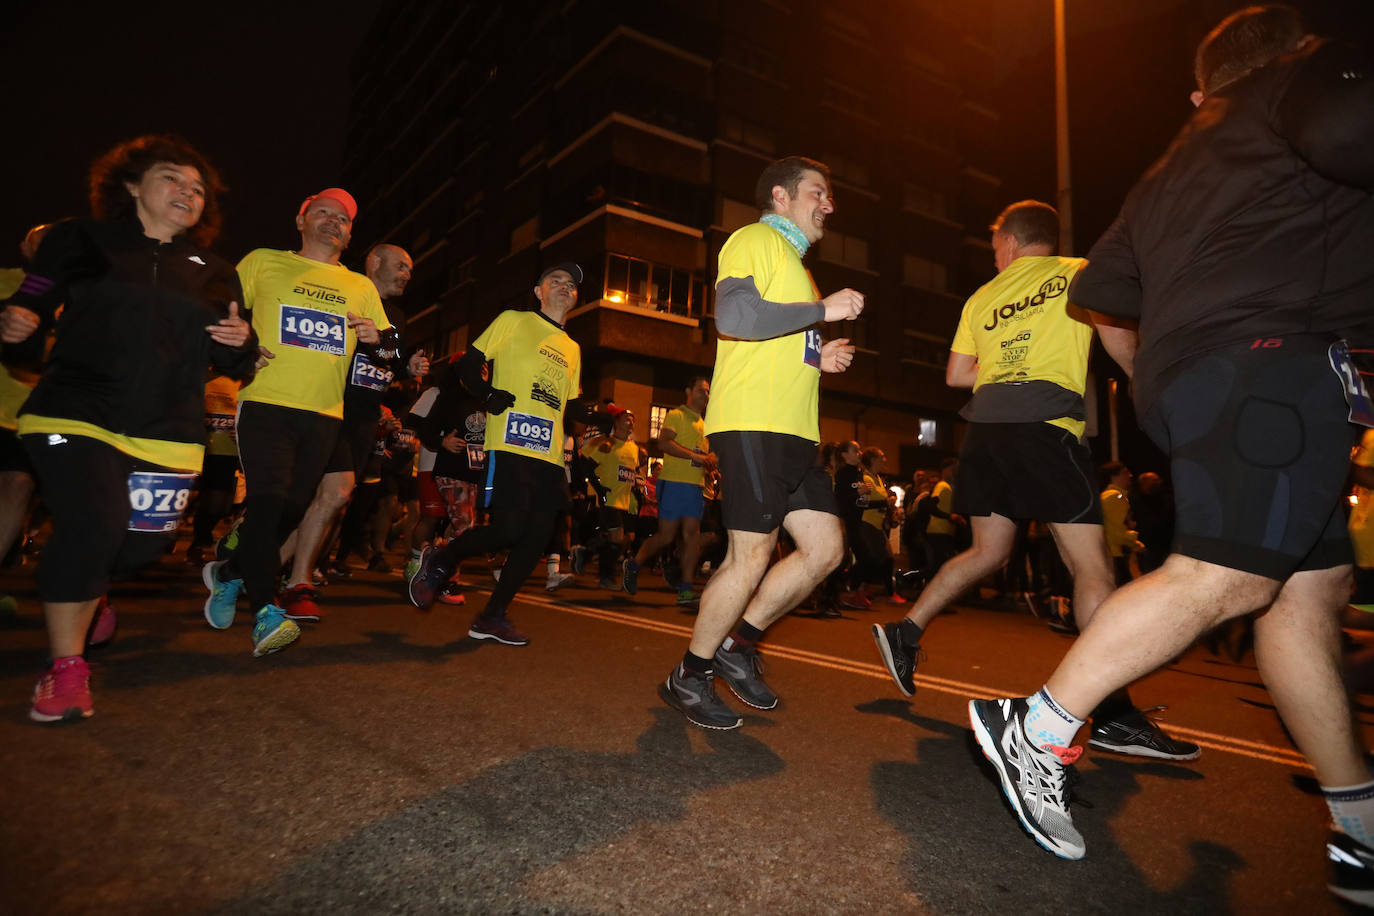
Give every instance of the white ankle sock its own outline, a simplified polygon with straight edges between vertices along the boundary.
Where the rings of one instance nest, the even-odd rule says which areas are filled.
[[[1321,790],[1331,812],[1333,820],[1339,829],[1356,840],[1368,846],[1374,846],[1374,781],[1346,787],[1330,787],[1322,786]]]
[[[1084,720],[1073,716],[1054,700],[1046,686],[1027,699],[1028,707],[1024,727],[1027,737],[1037,746],[1044,749],[1054,746],[1068,748],[1080,728],[1084,725]]]

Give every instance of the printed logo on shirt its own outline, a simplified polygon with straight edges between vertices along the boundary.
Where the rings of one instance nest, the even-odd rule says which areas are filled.
[[[985,330],[994,330],[1001,321],[1020,320],[1024,317],[1021,313],[1029,309],[1037,309],[1044,305],[1046,301],[1063,295],[1068,287],[1068,280],[1063,276],[1055,276],[1045,281],[1036,294],[1024,298],[1018,302],[1008,303],[994,309],[987,324],[983,326]]]
[[[319,286],[314,284],[303,283],[294,287],[293,292],[321,302],[347,305],[347,297],[330,287]]]
[[[530,397],[535,401],[546,405],[557,411],[561,409],[562,402],[555,389],[551,387],[546,380],[536,379],[532,385]]]

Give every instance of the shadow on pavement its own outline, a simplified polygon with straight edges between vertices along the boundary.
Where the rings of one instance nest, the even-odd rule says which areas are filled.
[[[542,869],[601,848],[645,822],[681,820],[693,796],[738,781],[762,779],[782,771],[784,763],[767,745],[739,731],[704,733],[711,752],[694,752],[684,721],[675,711],[652,709],[653,723],[638,739],[635,753],[610,753],[546,746],[489,769],[465,784],[452,786],[301,859],[276,878],[214,911],[222,913],[532,912],[568,911],[567,906],[525,898],[522,883]],[[588,912],[613,901],[588,901]]]
[[[1129,797],[1141,790],[1141,777],[1192,781],[1204,777],[1186,765],[1130,762],[1091,752],[1079,766],[1082,777],[1075,794],[1090,805],[1073,805],[1074,823],[1087,840],[1087,857],[1079,863],[1061,860],[1037,846],[1021,827],[967,726],[919,716],[907,702],[888,698],[855,706],[858,712],[893,717],[922,729],[916,743],[916,762],[875,762],[870,775],[879,813],[909,839],[904,865],[911,891],[922,897],[932,912],[1058,912],[1067,907],[1099,912],[1127,906],[1131,913],[1216,913],[1229,911],[1229,875],[1247,864],[1230,848],[1200,839],[1188,845],[1193,860],[1186,876],[1173,889],[1157,890],[1116,842],[1109,823]],[[940,874],[940,880],[923,881],[924,875]],[[933,773],[947,774],[939,781],[928,778]]]

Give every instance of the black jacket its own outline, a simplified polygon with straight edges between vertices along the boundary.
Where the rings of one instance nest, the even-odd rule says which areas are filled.
[[[71,220],[53,226],[36,253],[32,273],[52,283],[45,291],[35,292],[32,284],[9,301],[39,314],[42,324],[36,336],[52,325],[58,306],[64,306],[56,323],[56,340],[40,381],[20,413],[83,421],[120,435],[186,443],[204,443],[204,387],[207,367],[236,379],[250,376],[256,359],[256,335],[238,350],[214,343],[205,328],[227,316],[229,302],[238,302],[240,316],[249,321],[237,273],[229,263],[179,237],[166,245],[146,236],[137,220],[114,222]]]
[[[1258,69],[1207,98],[1162,157],[1131,190],[1116,221],[1092,249],[1070,292],[1075,304],[1098,312],[1140,319],[1140,344],[1135,363],[1135,401],[1142,414],[1152,402],[1167,369],[1209,350],[1258,338],[1300,334],[1342,335],[1367,346],[1374,284],[1374,68],[1364,52],[1336,44],[1315,44]]]

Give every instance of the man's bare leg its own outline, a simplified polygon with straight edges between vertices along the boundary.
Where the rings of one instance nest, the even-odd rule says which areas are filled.
[[[744,614],[745,609],[764,575],[779,532],[762,533],[731,530],[726,555],[720,567],[710,579],[702,596],[688,651],[700,658],[710,659]]]
[[[325,474],[320,483],[312,503],[295,531],[282,548],[282,561],[292,560],[292,568],[288,587],[312,583],[312,573],[317,563],[319,552],[325,537],[337,517],[347,503],[354,487],[354,475],[352,471],[339,471]]]
[[[970,520],[972,531],[972,544],[970,548],[947,561],[921,593],[905,616],[923,629],[942,611],[948,607],[969,588],[985,577],[1003,566],[1010,555],[1015,536],[1016,525],[1011,519],[995,514],[985,516],[973,516]]]
[[[679,520],[666,521],[660,519],[655,533],[645,540],[639,547],[633,561],[640,566],[649,562],[652,558],[672,544],[677,534],[679,526]]]
[[[1267,606],[1279,591],[1278,581],[1175,554],[1170,556],[1162,567],[1114,591],[1096,609],[1093,625],[1084,629],[1046,685],[1059,706],[1078,719],[1085,719],[1110,694],[1157,669],[1190,646],[1199,635],[1226,620]]]
[[[1101,604],[1115,588],[1114,572],[1102,525],[1056,523],[1049,526],[1073,581],[1073,611],[1076,622],[1080,629],[1085,628]]]
[[[1272,606],[1255,620],[1255,650],[1259,671],[1291,736],[1313,767],[1322,786],[1352,786],[1371,780],[1353,724],[1343,673],[1340,636],[1340,614],[1349,592],[1351,573],[1350,566],[1297,573],[1285,582]]]
[[[686,517],[681,519],[682,545],[680,557],[681,585],[685,588],[691,588],[693,583],[702,545],[701,528],[701,522],[699,518]]]
[[[841,562],[844,542],[842,527],[838,516],[815,510],[794,510],[785,516],[783,524],[796,546],[785,558],[769,569],[743,613],[742,620],[762,631],[797,606]]]

